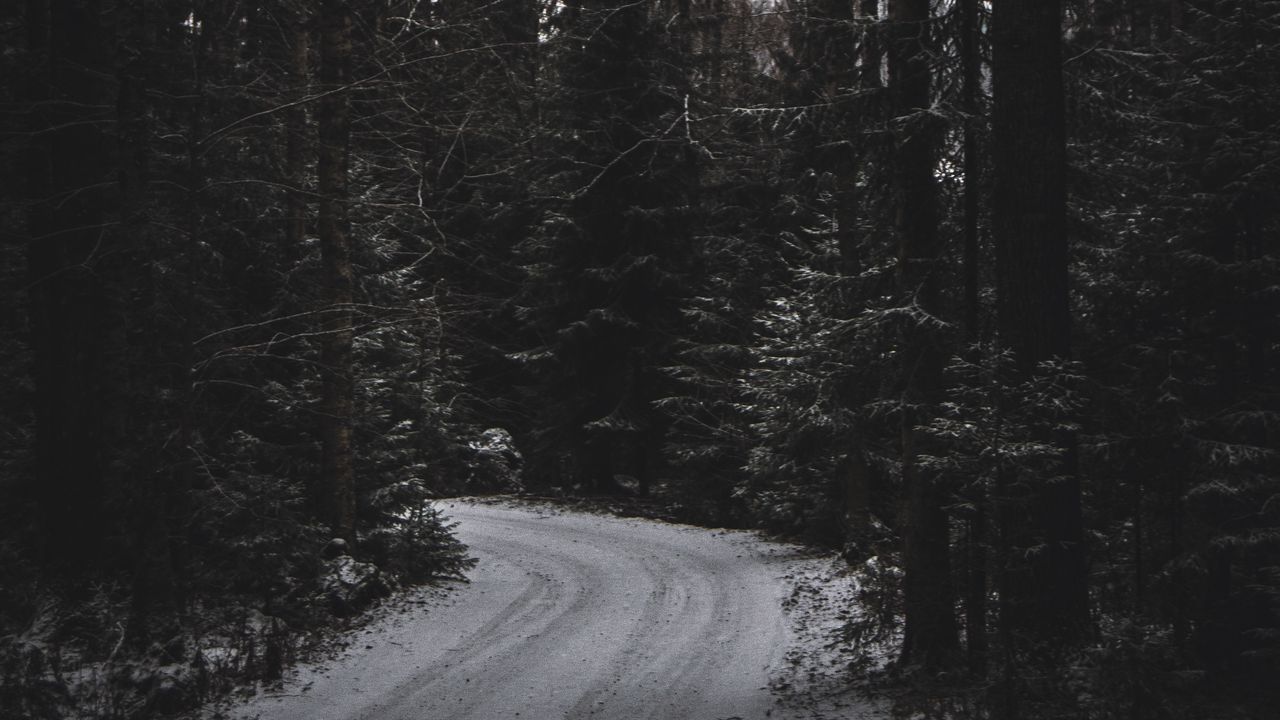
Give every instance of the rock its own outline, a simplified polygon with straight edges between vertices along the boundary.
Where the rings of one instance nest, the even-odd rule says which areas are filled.
[[[358,614],[375,600],[386,597],[390,594],[395,585],[394,579],[372,564],[360,562],[346,554],[326,561],[320,580],[320,597],[334,615],[342,617]]]
[[[342,556],[350,556],[350,551],[349,546],[346,540],[342,538],[332,538],[325,546],[322,551],[321,555],[323,559],[330,560]]]
[[[172,715],[198,707],[202,701],[207,685],[206,670],[193,664],[155,666],[145,665],[129,667],[116,681],[123,686],[132,686],[140,696],[141,703],[130,716],[139,720]]]
[[[641,495],[640,491],[641,487],[640,481],[632,475],[622,474],[613,474],[613,488],[616,488],[616,494],[631,497],[637,497]]]
[[[158,679],[148,693],[145,702],[147,717],[158,715],[170,715],[196,706],[199,701],[184,683],[177,678],[170,676],[163,676]]]

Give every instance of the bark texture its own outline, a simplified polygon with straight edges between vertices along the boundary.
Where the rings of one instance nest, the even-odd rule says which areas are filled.
[[[919,320],[903,343],[906,347],[902,437],[902,471],[907,500],[904,534],[904,593],[905,615],[903,662],[935,668],[950,664],[959,650],[950,567],[948,520],[943,507],[945,498],[935,473],[920,463],[919,456],[929,452],[930,439],[916,429],[927,420],[932,407],[941,399],[943,362],[939,329],[934,321],[941,309],[939,266],[941,248],[937,225],[937,188],[935,180],[936,124],[928,111],[931,101],[931,82],[927,41],[930,18],[930,0],[895,0],[890,7],[891,40],[890,79],[897,114],[896,167],[898,258],[898,283],[901,302],[915,307]]]
[[[309,14],[304,10],[299,10],[294,19],[296,25],[293,29],[289,51],[289,76],[295,96],[295,104],[287,110],[286,121],[285,176],[289,187],[286,197],[286,249],[291,257],[300,252],[305,238],[309,203],[306,196],[307,162],[307,113],[305,104],[300,102],[309,91],[311,32],[309,26]]]
[[[34,68],[27,88],[32,109],[31,126],[35,139],[28,156],[27,175],[30,202],[28,262],[31,305],[30,317],[37,413],[36,486],[44,530],[46,559],[55,567],[72,574],[96,565],[105,526],[103,509],[108,458],[103,379],[108,328],[107,285],[94,268],[111,251],[112,235],[107,230],[102,195],[109,182],[101,108],[113,102],[104,92],[99,77],[107,73],[101,5],[93,0],[32,0],[27,3],[27,31]]]
[[[1065,179],[1066,155],[1061,46],[1061,5],[1055,0],[1005,0],[995,6],[992,31],[993,61],[993,222],[997,268],[997,323],[1001,344],[1013,350],[1018,373],[1027,378],[1043,360],[1071,357]],[[1042,439],[1058,444],[1064,456],[1055,478],[1026,478],[1016,485],[1014,503],[1028,512],[1017,525],[1017,544],[1033,547],[1026,571],[1011,575],[1008,621],[1030,640],[1055,644],[1081,637],[1089,623],[1080,482],[1076,468],[1074,437],[1061,435]]]
[[[978,127],[983,112],[979,99],[981,91],[981,62],[979,24],[979,0],[960,0],[958,8],[960,15],[960,46],[962,66],[962,104],[966,117],[963,133],[963,215],[964,341],[970,345],[980,340],[980,223],[981,167],[983,161],[979,154]],[[965,600],[965,633],[970,671],[978,677],[985,673],[987,649],[987,550],[986,490],[980,483],[975,483],[969,497],[975,511],[967,520],[967,584]]]
[[[348,231],[350,103],[348,86],[351,79],[351,9],[344,0],[325,0],[321,11],[320,80],[324,94],[319,109],[318,181],[320,198],[318,224],[327,301],[322,309],[323,327],[321,354],[323,385],[321,412],[322,463],[320,487],[322,507],[335,536],[356,542],[356,513],[352,421],[354,412],[353,347],[353,269]]]

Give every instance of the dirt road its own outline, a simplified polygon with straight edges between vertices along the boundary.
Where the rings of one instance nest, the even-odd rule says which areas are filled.
[[[460,522],[459,534],[480,562],[465,584],[435,606],[385,619],[323,669],[304,670],[279,693],[259,697],[233,714],[270,720],[548,720],[591,718],[602,720],[760,720],[780,717],[768,687],[770,673],[782,663],[789,636],[781,605],[787,551],[743,534],[563,512],[457,503],[446,506],[447,515]]]

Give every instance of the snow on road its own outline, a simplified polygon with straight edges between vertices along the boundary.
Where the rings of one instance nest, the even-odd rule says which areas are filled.
[[[787,717],[769,691],[770,678],[781,670],[792,635],[782,609],[786,573],[797,561],[794,549],[762,542],[751,535],[538,508],[516,508],[457,502],[444,506],[448,515],[460,523],[458,533],[480,562],[463,585],[422,611],[396,614],[376,624],[347,651],[322,667],[303,669],[277,693],[261,695],[234,711],[233,717],[269,720],[548,720],[591,718],[601,720],[759,720]]]

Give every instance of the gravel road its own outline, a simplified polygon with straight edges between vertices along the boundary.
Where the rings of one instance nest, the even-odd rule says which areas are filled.
[[[760,720],[781,717],[768,687],[770,676],[783,662],[790,635],[781,606],[789,552],[745,534],[542,509],[451,503],[444,507],[479,562],[468,583],[420,612],[398,613],[373,626],[344,653],[320,668],[302,670],[280,692],[260,696],[233,712],[234,717],[268,720],[548,720],[591,718],[602,720]]]

